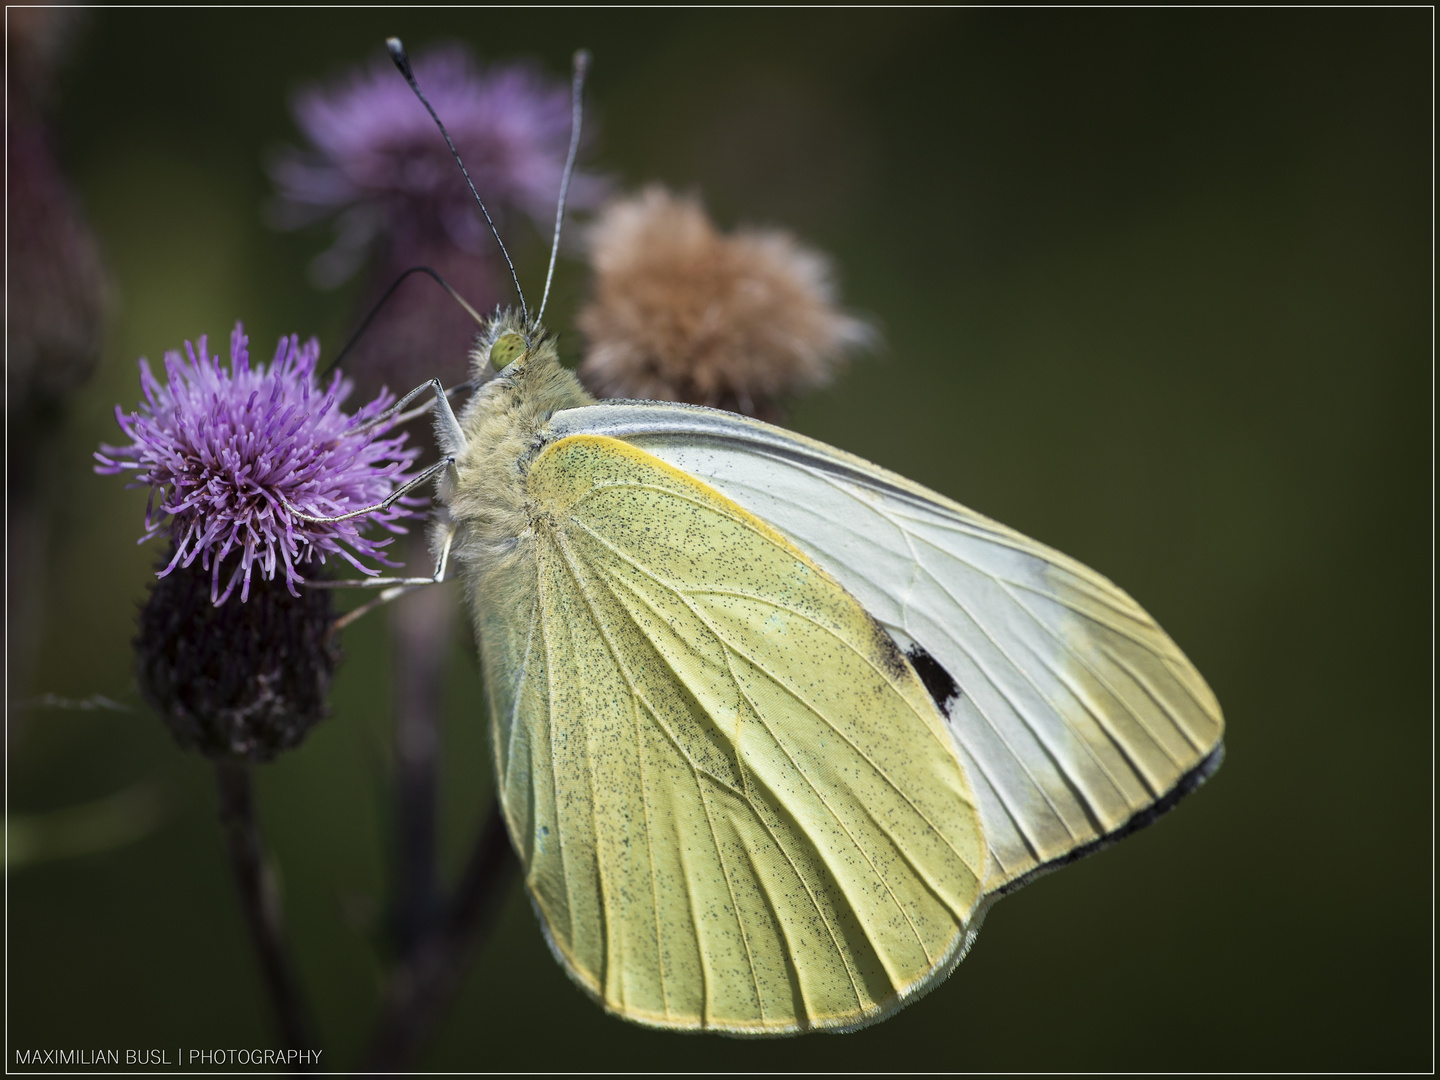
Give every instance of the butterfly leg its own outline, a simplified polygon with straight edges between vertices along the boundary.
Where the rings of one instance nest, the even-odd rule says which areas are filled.
[[[458,449],[466,446],[466,439],[449,403],[449,396],[474,387],[473,383],[462,383],[446,392],[438,379],[432,379],[408,392],[393,405],[365,423],[355,428],[352,432],[362,432],[386,423],[397,426],[416,418],[433,409],[439,412],[439,422],[444,438],[445,444]],[[404,407],[427,390],[433,390],[435,396],[433,400],[407,412],[402,412]]]
[[[410,491],[427,482],[446,468],[453,468],[456,459],[453,454],[445,457],[425,469],[421,473],[404,483],[381,502],[338,515],[322,516],[306,514],[282,498],[282,503],[287,510],[302,520],[318,523],[333,523],[388,509],[397,501]]]
[[[457,454],[467,446],[467,441],[438,379],[433,379],[409,392],[393,406],[356,430],[364,430],[384,422],[398,412],[404,405],[429,389],[434,389],[435,400],[411,414],[405,414],[396,418],[397,423],[407,420],[435,404],[439,410],[438,426],[442,445],[453,451],[403,484],[381,502],[338,515],[313,515],[305,513],[282,499],[282,503],[288,511],[303,520],[318,523],[334,523],[388,509],[405,494],[428,481],[446,468],[453,468]]]
[[[439,534],[439,550],[433,575],[429,577],[399,578],[369,578],[361,580],[319,581],[310,583],[310,587],[321,588],[379,588],[383,590],[376,598],[337,618],[331,629],[331,633],[337,632],[369,612],[412,590],[423,586],[442,583],[445,579],[448,566],[448,561],[457,526],[447,519],[442,525]]]

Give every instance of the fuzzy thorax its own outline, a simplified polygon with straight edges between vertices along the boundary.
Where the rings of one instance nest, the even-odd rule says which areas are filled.
[[[481,386],[458,417],[467,445],[456,450],[456,476],[442,497],[457,528],[452,555],[464,570],[469,589],[484,588],[484,580],[500,562],[509,563],[527,541],[531,526],[526,505],[525,474],[539,446],[541,430],[556,411],[591,404],[596,400],[583,389],[573,374],[560,365],[554,339],[540,326],[526,327],[518,315],[507,310],[490,319],[472,351],[472,376]],[[491,351],[502,338],[513,333],[522,335],[527,345],[518,358],[492,375]]]

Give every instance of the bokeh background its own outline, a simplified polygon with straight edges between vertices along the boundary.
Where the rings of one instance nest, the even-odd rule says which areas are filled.
[[[1153,612],[1210,681],[1226,711],[1228,761],[1209,785],[1156,826],[1001,903],[956,975],[918,1003],[860,1034],[759,1042],[652,1033],[603,1016],[551,960],[525,898],[514,894],[422,1063],[433,1069],[1428,1069],[1433,1059],[1431,12],[1426,9],[1209,11],[96,11],[81,26],[52,113],[60,155],[103,247],[117,291],[101,368],[60,412],[42,614],[8,629],[35,659],[11,675],[7,787],[9,818],[31,844],[8,869],[8,1048],[271,1046],[267,1011],[222,852],[211,769],[177,749],[134,691],[129,640],[158,549],[135,546],[146,496],[91,472],[91,449],[117,437],[112,408],[138,399],[135,360],[245,319],[257,355],[283,333],[317,334],[331,356],[349,331],[356,291],[317,292],[304,267],[331,239],[326,227],[280,234],[263,224],[264,154],[296,138],[286,100],[302,84],[379,55],[383,37],[470,43],[484,59],[534,57],[560,77],[578,45],[595,53],[589,104],[600,129],[591,162],[627,188],[655,178],[702,194],[721,223],[783,224],[837,258],[846,303],[877,321],[887,346],[793,411],[792,426],[910,476],[1084,560],[1121,584]],[[349,630],[331,718],[258,780],[264,827],[277,857],[294,941],[332,1067],[356,1062],[378,1005],[391,825],[386,620],[372,617]],[[453,879],[491,791],[482,688],[467,636],[456,636],[446,688],[442,796],[445,869]],[[93,854],[65,855],[65,815],[121,793],[138,838]],[[564,264],[550,322],[566,333],[586,287],[582,264]],[[524,282],[543,279],[543,242],[522,226],[510,237]],[[38,694],[80,700],[98,692],[130,711],[47,708]]]

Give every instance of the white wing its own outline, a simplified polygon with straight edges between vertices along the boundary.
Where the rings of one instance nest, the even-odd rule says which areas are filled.
[[[1215,697],[1181,651],[1136,602],[1094,570],[887,470],[814,440],[727,412],[666,403],[609,402],[554,414],[545,438],[594,433],[626,440],[711,485],[786,534],[857,597],[903,648],[944,713],[975,791],[992,857],[985,893],[1002,893],[1146,825],[1212,774],[1222,758],[1223,719]]]

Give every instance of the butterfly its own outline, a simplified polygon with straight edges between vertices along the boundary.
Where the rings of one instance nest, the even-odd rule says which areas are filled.
[[[775,426],[723,411],[666,402],[596,401],[560,363],[554,339],[524,310],[487,319],[473,355],[475,393],[457,416],[436,382],[436,431],[443,459],[412,482],[439,479],[436,581],[457,572],[472,612],[489,699],[499,802],[548,944],[570,977],[610,1012],[652,1027],[762,1035],[858,1028],[885,1016],[948,976],[970,947],[991,904],[1025,883],[1141,829],[1210,777],[1223,759],[1223,717],[1215,697],[1184,654],[1132,598],[1091,569],[941,495],[843,451]]]
[[[962,959],[990,906],[1002,896],[1149,823],[1215,772],[1223,756],[1221,708],[1195,668],[1135,600],[1084,565],[900,476],[815,440],[725,411],[665,402],[595,401],[560,363],[554,341],[538,324],[507,311],[490,320],[474,355],[478,390],[457,417],[438,394],[441,491],[436,580],[457,569],[472,613],[489,695],[498,799],[548,942],[569,975],[609,1011],[650,1026],[758,1035],[865,1026],[929,989]]]

